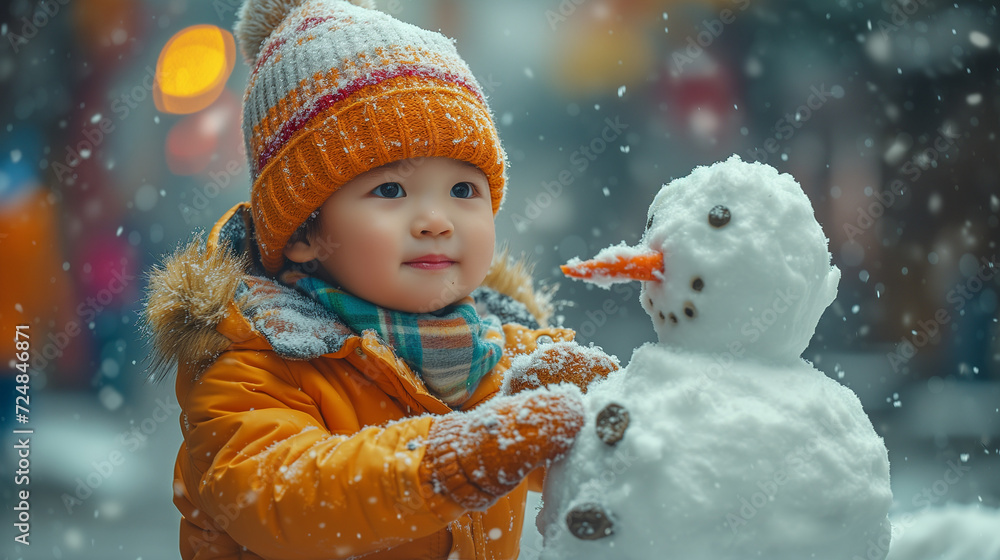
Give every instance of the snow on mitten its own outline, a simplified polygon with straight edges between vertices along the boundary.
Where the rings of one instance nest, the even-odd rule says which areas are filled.
[[[446,494],[465,509],[484,510],[513,489],[534,469],[559,459],[568,451],[584,423],[584,408],[580,392],[574,388],[532,391],[513,396],[498,396],[468,412],[452,412],[435,420],[428,434],[426,451],[419,468],[425,489],[440,494]]]
[[[620,369],[620,365],[616,357],[607,355],[598,347],[585,347],[573,342],[559,342],[540,346],[530,354],[518,356],[512,360],[511,366],[506,372],[502,390],[505,394],[516,394],[526,390],[562,383],[573,383],[585,394],[589,385],[598,378],[604,378],[613,371]]]

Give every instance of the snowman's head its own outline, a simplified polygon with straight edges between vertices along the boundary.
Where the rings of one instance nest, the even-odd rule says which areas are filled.
[[[761,163],[745,163],[735,154],[726,161],[695,169],[691,174],[662,187],[650,207],[644,235],[637,247],[608,252],[615,257],[656,264],[662,254],[662,270],[645,271],[631,265],[623,278],[642,279],[641,304],[652,319],[661,344],[698,352],[723,353],[780,362],[799,357],[806,347],[824,310],[835,299],[841,271],[831,264],[828,242],[802,189],[793,178]],[[603,281],[614,281],[611,274],[604,273]]]

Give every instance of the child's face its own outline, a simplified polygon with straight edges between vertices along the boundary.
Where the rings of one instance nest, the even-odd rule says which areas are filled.
[[[437,157],[405,160],[383,166],[357,176],[333,193],[320,208],[318,231],[308,242],[290,242],[284,254],[295,262],[318,261],[324,270],[347,292],[386,308],[410,312],[427,312],[437,310],[466,296],[484,280],[492,260],[495,240],[494,218],[486,175],[476,167],[454,159]],[[445,256],[446,263],[422,264],[413,262],[428,255]]]

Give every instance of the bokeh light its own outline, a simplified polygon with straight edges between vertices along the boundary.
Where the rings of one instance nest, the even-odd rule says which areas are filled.
[[[187,27],[170,38],[161,50],[156,69],[156,83],[154,87],[154,98],[157,109],[165,113],[186,114],[199,111],[210,105],[221,93],[229,76],[233,70],[235,62],[235,43],[231,33],[216,26],[207,24]]]

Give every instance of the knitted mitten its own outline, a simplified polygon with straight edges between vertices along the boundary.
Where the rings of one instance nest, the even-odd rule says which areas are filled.
[[[533,353],[515,358],[505,376],[503,392],[507,394],[516,394],[526,390],[561,383],[572,383],[585,393],[589,385],[598,378],[604,378],[611,372],[620,369],[617,358],[606,354],[600,348],[582,346],[574,342],[559,342],[542,345]]]
[[[527,392],[511,397],[496,397],[469,412],[452,412],[435,420],[428,435],[426,452],[419,468],[425,490],[446,495],[466,509],[484,510],[513,489],[534,469],[559,459],[567,452],[584,423],[584,408],[580,393],[576,389],[564,388],[558,390],[543,390]]]

